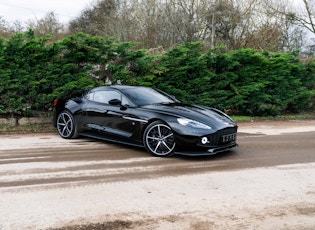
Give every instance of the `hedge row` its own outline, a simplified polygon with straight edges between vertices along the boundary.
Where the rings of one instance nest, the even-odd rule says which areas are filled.
[[[314,88],[315,82],[315,61],[304,62],[298,57],[298,53],[278,53],[248,49],[228,51],[223,48],[208,50],[200,43],[184,43],[158,55],[154,55],[148,50],[138,50],[133,42],[119,43],[112,39],[106,39],[79,33],[65,38],[57,42],[52,42],[49,37],[35,37],[34,31],[16,34],[7,40],[0,40],[0,116],[31,116],[34,111],[46,111],[50,109],[55,98],[65,98],[70,97],[83,89],[105,84],[105,80],[113,82],[120,80],[125,84],[153,86],[159,88],[175,96],[184,102],[197,103],[230,111],[235,114],[256,115],[275,115],[288,112],[300,112],[311,108],[311,92]]]

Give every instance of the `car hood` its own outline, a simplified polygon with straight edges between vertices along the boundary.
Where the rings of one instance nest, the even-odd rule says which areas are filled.
[[[227,115],[219,110],[212,108],[207,107],[198,105],[189,105],[181,103],[172,103],[168,104],[157,104],[144,106],[141,108],[152,110],[156,112],[163,113],[177,117],[183,117],[195,120],[208,125],[213,128],[220,129],[227,127],[231,127],[236,126],[235,122]]]

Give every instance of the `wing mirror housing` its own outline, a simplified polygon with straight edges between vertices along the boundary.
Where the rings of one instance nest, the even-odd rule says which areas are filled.
[[[126,110],[127,108],[127,107],[121,104],[121,100],[117,99],[113,99],[108,102],[111,106],[112,105],[116,106],[120,105],[120,109],[122,110]]]
[[[113,99],[109,101],[109,104],[112,105],[121,105],[121,100],[117,99]]]

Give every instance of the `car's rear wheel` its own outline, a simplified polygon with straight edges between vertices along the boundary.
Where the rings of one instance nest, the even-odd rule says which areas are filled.
[[[156,156],[170,156],[172,155],[176,145],[173,131],[170,127],[162,122],[158,121],[157,121],[148,125],[146,129],[145,130],[143,137],[143,141],[146,149],[151,153]]]
[[[57,119],[57,129],[60,136],[66,139],[75,138],[77,137],[77,130],[76,123],[74,119],[72,114],[67,110],[63,110],[58,116]]]

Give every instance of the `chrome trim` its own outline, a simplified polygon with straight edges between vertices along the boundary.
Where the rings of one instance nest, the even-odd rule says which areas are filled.
[[[144,123],[148,123],[148,121],[146,120],[135,118],[134,118],[127,116],[123,116],[123,118],[128,120],[140,122]]]

